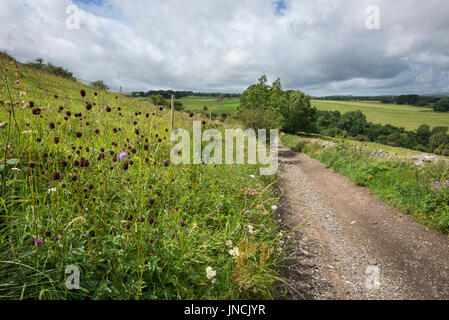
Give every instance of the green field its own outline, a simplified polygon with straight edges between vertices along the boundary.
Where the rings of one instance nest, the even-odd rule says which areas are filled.
[[[332,101],[312,100],[312,105],[316,107],[319,110],[335,111],[337,110],[342,113],[359,110],[363,112],[366,116],[368,121],[375,123],[386,124],[390,124],[399,127],[403,127],[407,130],[412,130],[416,129],[423,124],[427,124],[432,128],[438,126],[449,126],[449,113],[441,113],[435,112],[431,109],[422,107],[418,107],[407,105],[388,104],[364,102],[336,101]]]
[[[224,99],[223,101],[219,101],[216,97],[203,97],[192,96],[183,98],[176,100],[182,103],[186,111],[202,111],[205,105],[207,106],[209,111],[215,114],[230,113],[236,110],[240,103],[239,98]]]

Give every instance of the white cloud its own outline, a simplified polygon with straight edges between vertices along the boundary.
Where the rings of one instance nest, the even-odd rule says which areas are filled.
[[[81,9],[80,30],[68,30],[65,26],[65,9],[71,2],[67,0],[0,0],[0,20],[5,28],[0,28],[0,49],[5,49],[21,60],[29,60],[39,57],[70,69],[80,78],[91,81],[102,79],[113,88],[119,88],[118,70],[124,89],[128,91],[167,88],[212,91],[242,91],[262,74],[267,74],[271,81],[280,76],[284,87],[300,89],[314,95],[341,93],[364,94],[400,93],[409,90],[420,92],[445,90],[449,68],[449,38],[446,34],[449,30],[449,3],[445,0],[423,1],[351,0],[347,1],[323,0],[286,0],[282,15],[277,14],[272,0],[238,0],[216,1],[194,0],[187,1],[177,0],[131,1],[103,0],[100,7],[85,0],[74,1]],[[366,5],[376,4],[380,7],[381,29],[373,31],[365,29]]]

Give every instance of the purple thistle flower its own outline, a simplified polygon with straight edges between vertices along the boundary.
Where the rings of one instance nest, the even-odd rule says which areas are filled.
[[[42,239],[40,238],[35,238],[34,241],[35,243],[40,244],[42,243]]]
[[[223,207],[223,204],[221,203],[218,204],[220,205],[218,206]]]
[[[251,212],[252,211],[248,210],[244,213],[247,214],[251,214]]]

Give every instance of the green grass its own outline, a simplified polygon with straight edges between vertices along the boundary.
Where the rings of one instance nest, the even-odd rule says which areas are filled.
[[[160,110],[143,100],[128,98],[116,93],[100,92],[94,96],[94,90],[79,83],[19,66],[19,73],[10,62],[0,60],[0,67],[7,67],[8,82],[0,87],[0,122],[8,122],[0,128],[1,181],[0,186],[0,299],[238,299],[271,298],[277,278],[277,267],[284,257],[279,248],[277,215],[270,207],[278,201],[275,177],[258,176],[258,167],[251,165],[175,165],[170,163],[169,110]],[[80,290],[67,290],[65,268],[69,265],[77,265],[81,271]],[[203,119],[176,112],[175,127],[190,129],[193,121]],[[209,265],[217,273],[213,280],[206,277],[206,269]],[[33,115],[29,100],[42,111],[40,115]],[[241,254],[234,259],[228,251],[237,246]],[[224,130],[223,126],[207,120],[204,129],[211,126]],[[123,160],[117,156],[122,150],[129,154]],[[91,110],[86,110],[86,101],[93,105]],[[80,95],[80,89],[86,90],[86,98]],[[250,233],[250,224],[256,232]],[[74,117],[81,112],[83,117]]]
[[[422,107],[418,107],[407,105],[385,104],[379,103],[359,102],[337,101],[330,101],[312,100],[312,105],[316,107],[318,110],[335,111],[339,111],[342,113],[359,110],[363,112],[366,116],[368,121],[375,123],[386,124],[390,124],[399,127],[403,127],[408,130],[412,130],[416,129],[423,124],[427,124],[432,128],[438,126],[449,126],[449,113],[441,113],[435,112],[431,109]]]
[[[358,185],[367,187],[382,200],[403,212],[411,215],[416,220],[445,234],[449,234],[449,164],[445,163],[435,164],[430,164],[420,167],[404,162],[388,160],[377,160],[371,157],[369,148],[357,148],[347,140],[342,140],[338,146],[329,148],[323,148],[318,144],[306,139],[289,135],[282,135],[281,140],[288,148],[294,148],[300,141],[305,144],[302,151],[323,163],[337,172],[348,177]]]
[[[194,111],[199,112],[203,111],[204,106],[207,106],[209,111],[216,115],[227,114],[231,113],[237,110],[238,105],[239,106],[240,102],[238,98],[224,99],[222,102],[215,97],[202,97],[190,96],[192,97],[187,97],[176,100],[180,101],[183,105],[185,110],[188,111]]]

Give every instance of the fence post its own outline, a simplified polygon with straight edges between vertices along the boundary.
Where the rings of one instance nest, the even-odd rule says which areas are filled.
[[[173,133],[174,127],[174,94],[172,94],[171,97],[171,130]]]

